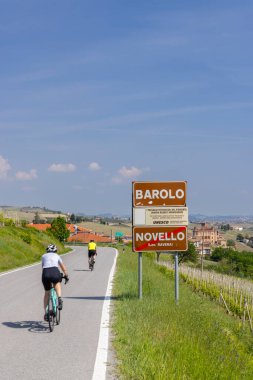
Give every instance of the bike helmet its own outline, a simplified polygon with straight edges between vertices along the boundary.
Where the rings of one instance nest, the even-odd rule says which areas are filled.
[[[46,250],[48,252],[57,252],[57,247],[55,245],[51,244],[49,245],[48,246]]]

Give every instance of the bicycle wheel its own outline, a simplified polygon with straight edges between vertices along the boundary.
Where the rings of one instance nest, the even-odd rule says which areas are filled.
[[[55,322],[55,316],[54,309],[53,300],[50,294],[48,305],[48,316],[49,328],[50,332],[52,332],[54,328]]]
[[[94,261],[93,257],[91,257],[90,262],[90,263],[89,267],[92,272],[94,268]]]

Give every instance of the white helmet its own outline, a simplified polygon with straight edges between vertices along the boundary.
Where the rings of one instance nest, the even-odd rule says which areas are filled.
[[[48,246],[46,250],[48,252],[57,252],[57,246],[56,246],[52,244],[48,245]]]

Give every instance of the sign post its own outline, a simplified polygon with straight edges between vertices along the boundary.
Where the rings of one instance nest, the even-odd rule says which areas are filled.
[[[139,299],[142,299],[142,252],[139,252],[138,255],[138,295]]]
[[[178,305],[179,297],[179,282],[178,259],[178,252],[188,250],[187,234],[188,216],[188,209],[186,206],[186,193],[187,181],[176,181],[174,182],[132,182],[132,217],[133,229],[132,227],[133,243],[132,248],[134,252],[138,252],[138,278],[139,298],[142,298],[142,251],[148,251],[174,253],[175,261],[175,301]]]
[[[175,301],[178,306],[179,296],[179,280],[178,263],[178,252],[176,252],[175,255]]]

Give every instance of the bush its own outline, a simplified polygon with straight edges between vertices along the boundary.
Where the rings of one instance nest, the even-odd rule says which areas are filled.
[[[20,236],[23,241],[28,244],[31,244],[32,240],[31,236],[29,235],[31,234],[23,234]]]

